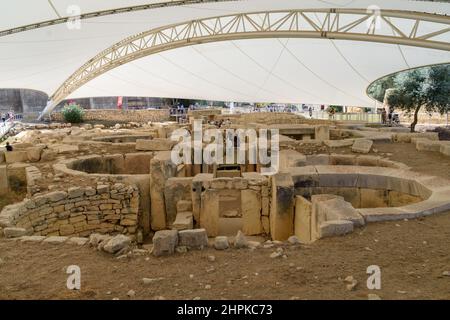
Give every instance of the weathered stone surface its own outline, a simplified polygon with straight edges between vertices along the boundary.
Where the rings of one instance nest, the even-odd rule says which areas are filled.
[[[115,160],[116,167],[120,171],[121,165],[120,163],[122,159],[123,165],[123,173],[132,174],[146,174],[150,172],[150,161],[153,156],[151,152],[142,153],[144,152],[140,152],[138,153],[127,153],[124,159],[119,158],[123,155],[118,155],[116,162]]]
[[[3,233],[6,238],[14,238],[21,237],[27,235],[27,230],[23,228],[12,227],[8,227],[3,229]]]
[[[311,240],[311,223],[312,205],[310,201],[301,196],[296,196],[295,211],[294,231],[295,235],[299,238],[301,242],[305,243],[309,243]]]
[[[330,220],[328,221],[322,222],[319,227],[319,233],[318,231],[319,238],[344,235],[353,232],[353,224],[351,221],[343,220]]]
[[[204,191],[201,197],[201,202],[200,225],[202,228],[206,229],[208,236],[212,237],[218,235],[219,231],[219,190],[209,189]]]
[[[178,245],[181,246],[185,246],[189,248],[199,249],[203,249],[203,248],[208,246],[208,239],[207,234],[205,229],[190,229],[192,230],[187,230],[179,231],[178,236],[179,242],[178,240]]]
[[[131,239],[127,236],[123,235],[119,235],[115,236],[107,242],[103,248],[104,251],[114,254],[126,248],[128,248],[131,243]]]
[[[72,237],[67,240],[68,245],[69,244],[78,245],[78,246],[82,246],[89,242],[89,238],[81,237]]]
[[[89,244],[94,247],[96,247],[102,242],[110,238],[110,236],[96,233],[94,233],[89,236]]]
[[[44,236],[24,236],[20,238],[21,243],[22,242],[40,242],[47,238]]]
[[[164,193],[166,216],[166,221],[167,225],[171,225],[175,220],[178,213],[183,211],[177,211],[177,203],[183,200],[187,201],[191,199],[191,192],[192,178],[178,178],[172,177],[167,180],[164,187]],[[185,211],[192,211],[190,209]]]
[[[440,153],[441,153],[446,156],[449,156],[450,158],[450,145],[441,145],[440,148]]]
[[[32,148],[27,148],[27,153],[28,161],[35,162],[36,162],[40,161],[43,148],[41,147],[30,147]]]
[[[268,216],[262,216],[261,218],[261,222],[263,229],[264,233],[268,235],[269,233],[270,235],[270,221]]]
[[[422,138],[432,140],[439,140],[439,136],[437,132],[427,132],[423,133],[397,133],[392,136],[392,139],[396,142],[403,142],[410,143],[412,138]]]
[[[270,216],[270,230],[272,239],[283,241],[288,239],[294,232],[294,184],[290,174],[284,173],[279,173],[272,176],[272,196]]]
[[[306,158],[306,164],[307,166],[320,165],[329,165],[330,163],[330,156],[326,154],[320,154],[316,155],[307,155]]]
[[[78,145],[74,144],[70,145],[71,144],[59,144],[61,145],[56,145],[52,146],[52,149],[58,154],[68,154],[73,153],[79,151],[79,149]]]
[[[378,189],[366,189],[362,188],[361,190],[360,188],[360,195],[361,199],[360,206],[362,208],[370,208],[387,207],[388,205],[388,190]]]
[[[415,203],[422,201],[420,197],[399,192],[391,190],[390,192],[389,190],[388,201],[389,207],[399,207]]]
[[[432,141],[428,139],[417,139],[416,142],[416,150],[421,151],[440,152],[441,147],[442,143],[439,141]]]
[[[268,181],[267,177],[259,173],[255,172],[245,172],[241,174],[243,178],[248,181],[248,185],[251,186],[264,186],[268,185]]]
[[[48,161],[52,161],[56,159],[57,154],[54,150],[48,149],[44,149],[41,154],[41,161],[45,162]]]
[[[214,245],[215,249],[218,250],[224,250],[229,248],[229,244],[228,237],[224,236],[218,236],[215,238]]]
[[[241,206],[243,225],[243,232],[247,235],[255,235],[263,233],[261,222],[261,213],[262,209],[261,204],[261,193],[257,191],[247,189],[241,191]]]
[[[295,236],[291,236],[288,238],[288,242],[293,245],[300,244],[300,240],[297,236],[293,235]]]
[[[172,147],[177,143],[169,139],[155,138],[156,139],[148,140],[140,139],[136,140],[136,150],[141,151],[168,151],[172,149]]]
[[[330,199],[326,199],[321,201],[317,201],[318,197],[314,195],[312,201],[314,206],[313,210],[313,214],[317,215],[318,222],[333,220],[344,220],[353,222],[356,227],[362,226],[365,224],[364,219],[359,213],[359,212],[352,207],[350,203],[345,201],[342,197],[333,197]]]
[[[176,207],[177,212],[188,212],[192,210],[192,201],[188,200],[181,200],[177,202]]]
[[[103,185],[99,184],[101,185],[97,185],[97,193],[100,194],[108,193],[109,191],[109,185]]]
[[[354,140],[352,139],[345,139],[343,140],[325,140],[324,143],[327,146],[331,148],[335,148],[348,147],[353,145],[354,144]]]
[[[283,150],[279,151],[279,162],[280,168],[288,168],[292,167],[305,166],[306,164],[306,156],[294,150],[286,149],[287,150]]]
[[[9,191],[9,186],[7,173],[7,169],[6,165],[0,165],[0,195],[5,194]]]
[[[154,230],[161,230],[165,229],[167,224],[166,219],[166,214],[164,191],[164,187],[167,180],[168,179],[176,175],[177,168],[171,160],[171,151],[162,152],[158,152],[156,156],[150,161],[150,186],[151,208],[151,228]]]
[[[173,229],[181,231],[182,230],[193,229],[193,216],[192,212],[178,212],[175,221],[172,226]]]
[[[315,126],[315,140],[320,141],[330,140],[330,133],[329,126]]]
[[[52,202],[57,202],[62,200],[66,198],[67,197],[67,193],[63,191],[56,191],[46,194],[46,197]]]
[[[372,147],[373,143],[373,141],[372,140],[362,139],[356,139],[352,147],[352,151],[358,153],[369,153]]]
[[[84,189],[83,189],[79,187],[72,187],[68,189],[68,196],[71,200],[71,198],[76,198],[80,197],[84,195]]]
[[[175,252],[175,248],[178,243],[178,231],[174,230],[162,230],[156,232],[153,238],[153,253],[155,256],[170,255]]]
[[[68,238],[69,237],[55,236],[50,236],[42,241],[42,243],[55,244],[61,244],[66,242]]]
[[[248,246],[248,242],[244,234],[240,231],[239,230],[236,236],[235,235],[234,243],[234,247],[237,248],[247,248]]]
[[[28,156],[26,151],[8,151],[10,152],[5,152],[5,157],[6,163],[27,162],[25,161],[28,161]]]

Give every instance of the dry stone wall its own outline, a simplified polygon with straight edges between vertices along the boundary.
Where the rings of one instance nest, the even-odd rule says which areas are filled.
[[[38,194],[19,203],[5,207],[0,214],[0,226],[4,228],[11,227],[24,228],[24,234],[40,236],[87,236],[93,233],[112,233],[135,234],[137,226],[139,203],[139,194],[138,189],[135,185],[129,184],[103,182],[95,186],[69,188],[65,191],[56,191],[45,194]]]
[[[126,119],[127,122],[157,122],[168,121],[170,116],[169,109],[147,110],[127,110],[107,109],[102,110],[85,110],[84,117],[84,121],[106,121],[117,122],[121,123]],[[51,115],[52,121],[63,121],[62,113],[56,112]]]

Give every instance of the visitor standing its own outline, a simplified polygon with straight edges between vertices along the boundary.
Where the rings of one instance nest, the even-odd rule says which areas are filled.
[[[387,120],[387,114],[386,109],[383,108],[381,115],[382,120],[382,124],[386,124]]]
[[[3,126],[5,126],[6,116],[3,112],[1,116],[2,120]]]
[[[312,107],[309,107],[309,115],[312,120],[312,118],[313,112]]]
[[[6,145],[6,151],[11,152],[13,151],[13,147],[11,146],[9,142],[7,142]]]

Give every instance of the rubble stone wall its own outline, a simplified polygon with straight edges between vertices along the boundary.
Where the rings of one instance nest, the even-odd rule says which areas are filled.
[[[90,187],[73,187],[65,191],[56,191],[41,195],[36,195],[21,202],[5,207],[0,214],[0,227],[16,227],[26,229],[28,234],[41,236],[87,236],[93,233],[111,233],[116,232],[126,234],[135,234],[137,226],[139,203],[139,195],[138,188],[134,185],[128,185],[121,183],[105,183]]]
[[[85,110],[84,117],[84,121],[109,121],[122,123],[126,119],[127,122],[157,122],[168,121],[170,114],[168,109],[148,110],[127,110],[105,109],[100,110]],[[54,112],[51,116],[52,121],[63,121],[62,113],[58,112]]]

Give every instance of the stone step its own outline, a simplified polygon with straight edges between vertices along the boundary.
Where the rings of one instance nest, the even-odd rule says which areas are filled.
[[[193,213],[189,211],[185,212],[181,212],[177,213],[177,215],[175,221],[172,226],[172,229],[177,230],[184,230],[193,229]]]
[[[177,213],[186,212],[192,211],[192,201],[185,200],[181,200],[179,201],[178,201],[176,206],[177,210]]]

